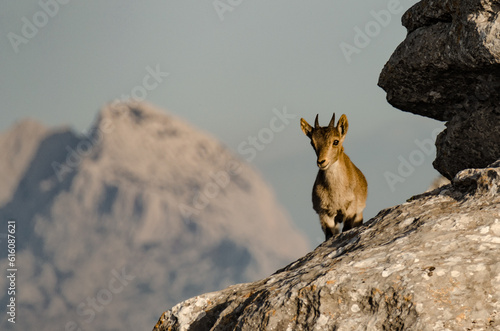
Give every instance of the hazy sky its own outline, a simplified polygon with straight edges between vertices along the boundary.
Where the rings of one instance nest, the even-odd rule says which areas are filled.
[[[346,114],[349,120],[349,130],[345,144],[346,152],[368,178],[369,196],[365,220],[384,208],[403,202],[412,195],[424,191],[438,173],[430,165],[436,153],[425,142],[434,141],[433,130],[443,128],[443,123],[395,110],[385,100],[385,92],[376,85],[380,71],[406,33],[400,22],[401,14],[417,1],[377,0],[373,1],[331,0],[247,0],[195,1],[189,0],[115,1],[25,0],[0,2],[0,97],[2,104],[0,115],[0,130],[4,131],[20,118],[33,117],[50,126],[68,124],[81,133],[88,129],[99,109],[107,103],[130,95],[142,98],[184,118],[196,126],[211,133],[243,158],[248,159],[269,182],[297,225],[310,239],[313,247],[323,239],[317,216],[312,209],[311,190],[317,171],[314,152],[299,127],[300,116],[312,123],[317,112],[323,125],[327,124],[333,112]],[[289,115],[281,122],[273,119],[284,112]]]

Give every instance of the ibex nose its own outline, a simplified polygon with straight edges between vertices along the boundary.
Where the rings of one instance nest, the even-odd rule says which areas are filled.
[[[329,166],[329,161],[328,163],[326,159],[322,159],[324,160],[318,160],[317,162],[317,166],[322,170],[326,170]]]

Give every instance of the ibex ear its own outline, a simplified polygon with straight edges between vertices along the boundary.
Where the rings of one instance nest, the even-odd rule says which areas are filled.
[[[341,135],[341,136],[345,136],[348,130],[348,122],[347,118],[345,114],[343,114],[339,120],[337,124],[337,128]]]
[[[308,123],[305,119],[301,118],[300,122],[301,128],[305,135],[311,138],[313,129],[311,125],[308,124]]]

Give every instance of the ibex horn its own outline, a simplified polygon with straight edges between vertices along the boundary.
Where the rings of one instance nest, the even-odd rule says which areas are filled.
[[[335,125],[335,114],[334,112],[331,120],[329,124],[329,127],[334,127]]]
[[[319,124],[318,115],[319,115],[318,113],[315,119],[315,128],[319,128]]]

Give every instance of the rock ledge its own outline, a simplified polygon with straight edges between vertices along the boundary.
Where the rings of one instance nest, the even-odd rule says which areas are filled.
[[[500,247],[500,160],[485,169],[467,169],[456,175],[451,184],[414,197],[405,203],[382,211],[363,226],[337,236],[317,247],[314,251],[267,278],[257,282],[232,286],[222,291],[205,294],[180,303],[161,316],[154,330],[397,330],[500,329],[500,263],[497,252]]]

